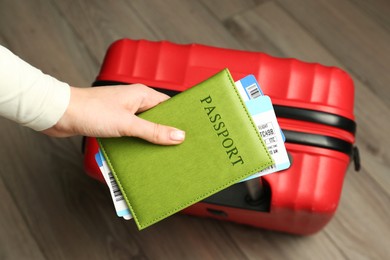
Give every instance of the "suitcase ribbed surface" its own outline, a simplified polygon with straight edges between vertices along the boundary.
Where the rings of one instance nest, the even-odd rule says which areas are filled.
[[[224,68],[228,68],[236,80],[252,73],[258,80],[265,94],[272,98],[273,104],[294,113],[278,115],[278,119],[282,129],[286,132],[286,146],[293,159],[292,166],[287,170],[262,177],[270,191],[269,210],[264,212],[202,202],[190,207],[183,212],[190,214],[216,218],[259,227],[299,234],[310,234],[319,230],[329,222],[336,210],[340,197],[344,178],[352,153],[355,126],[353,110],[354,104],[354,87],[351,78],[343,71],[335,67],[329,67],[314,63],[307,63],[295,59],[277,58],[263,53],[225,49],[195,44],[180,45],[164,41],[156,42],[124,39],[116,42],[109,48],[97,80],[97,85],[109,83],[141,83],[153,87],[180,92],[206,79]],[[99,173],[94,166],[93,156],[97,149],[96,141],[88,137],[86,146],[85,165],[87,172],[95,178],[99,178]],[[307,110],[317,118],[313,121],[307,115]],[[312,140],[320,140],[319,144],[313,144]],[[298,110],[295,118],[294,110]]]

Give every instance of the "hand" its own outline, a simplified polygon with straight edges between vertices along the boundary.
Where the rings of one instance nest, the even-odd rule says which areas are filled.
[[[168,99],[169,96],[156,91],[141,84],[134,84],[132,85],[124,85],[104,87],[84,88],[79,88],[71,87],[71,96],[69,105],[65,113],[56,125],[41,132],[49,135],[59,137],[64,137],[76,135],[82,135],[96,137],[109,137],[132,136],[141,138],[156,144],[167,145],[173,145],[178,144],[184,141],[185,136],[185,132],[172,127],[161,125],[139,118],[134,114],[147,110]]]

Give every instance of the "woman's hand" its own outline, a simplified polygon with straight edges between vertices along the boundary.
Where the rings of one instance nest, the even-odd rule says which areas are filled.
[[[167,145],[174,145],[183,142],[185,137],[185,132],[169,126],[160,125],[137,117],[136,114],[149,109],[168,99],[169,96],[156,91],[141,84],[135,84],[131,85],[124,85],[104,87],[84,88],[71,87],[71,93],[70,102],[65,113],[57,123],[52,127],[41,132],[49,135],[59,137],[64,137],[76,135],[82,135],[94,137],[109,137],[132,136],[141,138],[156,144]]]

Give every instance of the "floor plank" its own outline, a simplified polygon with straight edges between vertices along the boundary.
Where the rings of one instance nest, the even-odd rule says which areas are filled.
[[[277,0],[300,24],[304,28],[317,38],[323,45],[338,57],[349,71],[355,74],[357,78],[369,87],[385,102],[390,106],[390,93],[387,86],[390,81],[390,75],[388,72],[388,64],[390,64],[390,33],[382,27],[377,25],[376,21],[372,19],[360,8],[349,1],[329,0],[314,1],[306,0],[293,1]],[[307,10],[315,10],[315,16],[314,14]]]
[[[372,19],[376,21],[377,26],[379,26],[383,27],[389,31],[390,31],[390,4],[388,0],[374,0],[370,1],[358,0],[350,0],[353,4],[359,7],[362,11],[367,13],[370,17]]]
[[[164,221],[141,232],[135,231],[137,233],[136,238],[139,243],[142,244],[149,259],[239,259],[246,259],[245,254],[237,246],[234,240],[229,237],[225,230],[224,225],[214,220],[203,219],[201,222],[199,218],[178,214]],[[158,240],[158,246],[155,245]]]
[[[313,62],[315,61],[326,65],[335,66],[348,70],[341,61],[334,54],[330,52],[311,34],[307,31],[301,28],[294,18],[284,11],[282,7],[277,4],[270,2],[256,8],[241,15],[232,18],[230,23],[240,23],[240,29],[241,33],[238,36],[248,49],[256,51],[261,51],[282,57],[294,57],[304,61]],[[390,122],[386,119],[390,114],[390,110],[386,103],[370,89],[367,85],[360,81],[356,75],[349,73],[353,76],[355,84],[355,114],[358,127],[357,134],[357,143],[362,153],[368,156],[362,156],[363,160],[363,165],[372,177],[377,179],[378,183],[384,190],[388,190],[390,178],[387,173],[389,166],[390,153],[388,152],[387,148],[390,143],[390,136],[384,131],[378,131],[378,129],[390,127]],[[265,38],[275,47],[271,49],[256,44],[259,37],[260,41]],[[244,37],[255,26],[262,34],[257,37],[254,36]],[[375,172],[368,169],[377,169]],[[247,26],[242,26],[242,24],[247,24]]]
[[[226,30],[216,17],[211,16],[207,8],[195,1],[190,2],[175,0],[162,1],[155,0],[153,1],[117,1],[117,4],[105,4],[100,1],[91,1],[77,5],[63,1],[56,3],[60,11],[72,26],[77,33],[79,37],[85,41],[92,52],[106,50],[108,44],[118,39],[123,38],[158,40],[168,40],[180,43],[190,43],[194,42],[233,48],[239,48],[239,44]],[[96,5],[100,11],[91,12],[87,12],[88,8]],[[108,19],[107,14],[115,14],[115,19]],[[91,26],[91,24],[102,24],[102,27]],[[173,6],[181,12],[172,11],[172,6]],[[80,9],[84,11],[83,15],[80,15]],[[103,56],[99,52],[99,57]]]
[[[316,252],[316,259],[343,259],[345,258],[342,251],[336,248],[333,241],[327,237],[327,233],[325,232],[318,233],[307,237],[302,237],[286,234],[255,229],[232,224],[226,227],[229,233],[234,234],[233,238],[240,248],[249,259],[313,259],[313,252]]]
[[[51,4],[41,0],[24,2],[20,1],[5,0],[0,2],[0,25],[2,37],[14,53],[20,56],[26,61],[40,69],[44,72],[53,76],[70,84],[80,86],[89,86],[91,81],[95,76],[98,70],[98,64],[92,61],[91,58],[85,50],[85,46],[75,37],[67,23],[59,16],[57,11]]]
[[[251,8],[255,7],[255,5],[259,3],[259,1],[253,0],[229,0],[231,1],[219,0],[209,1],[205,0],[201,0],[202,4],[204,4],[209,10],[212,14],[216,15],[216,16],[219,20],[223,21],[227,19],[232,16]]]
[[[90,1],[55,1],[54,4],[63,20],[71,27],[73,32],[80,40],[96,62],[100,64],[102,61],[106,51],[110,44],[116,40],[123,38],[144,39],[155,40],[157,37],[144,21],[146,18],[126,3],[129,1],[118,0],[113,3],[105,1],[92,0]],[[96,70],[92,78],[96,76],[98,70]]]
[[[25,221],[18,208],[17,201],[15,201],[5,185],[4,184],[1,177],[3,174],[4,169],[0,168],[0,190],[0,210],[1,214],[0,223],[0,259],[46,259],[36,242],[34,237]]]
[[[17,1],[5,0],[0,2],[0,42],[45,72],[75,85],[89,86],[94,79],[109,44],[120,38],[129,37],[134,39],[167,40],[183,43],[195,42],[231,48],[261,51],[280,57],[294,57],[307,61],[342,67],[352,75],[355,81],[356,119],[358,123],[357,143],[361,150],[363,165],[361,173],[355,173],[351,167],[347,174],[338,211],[332,221],[320,232],[312,236],[302,237],[262,230],[226,222],[181,215],[175,215],[139,233],[133,222],[120,220],[115,216],[107,188],[86,176],[82,168],[81,138],[53,139],[18,126],[4,119],[0,119],[0,194],[1,198],[0,207],[0,259],[87,259],[263,259],[312,259],[313,255],[320,259],[384,259],[390,254],[386,238],[390,236],[388,221],[390,196],[389,155],[390,136],[383,129],[389,128],[389,76],[387,72],[389,32],[388,0],[375,0],[368,3],[360,0],[340,1],[275,0],[189,1],[172,0],[162,1],[60,1]]]
[[[140,255],[140,248],[132,241],[122,241],[117,235],[122,236],[126,233],[123,227],[124,223],[117,220],[113,213],[111,202],[103,186],[90,180],[83,172],[81,158],[80,139],[53,139],[26,129],[17,126],[13,123],[1,120],[1,134],[0,140],[2,147],[0,154],[3,162],[7,162],[1,171],[3,180],[17,199],[20,213],[26,220],[39,247],[49,259],[85,259],[91,257],[95,259],[107,259],[116,254],[116,248],[125,243],[121,250],[128,256]]]
[[[153,3],[154,8],[150,9],[150,2],[147,2],[140,0],[130,2],[133,8],[147,17],[149,18],[144,20],[155,32],[159,39],[167,39],[179,43],[197,43],[220,46],[220,47],[239,48],[240,46],[239,42],[234,39],[222,25],[216,17],[210,16],[210,12],[201,4],[197,1],[192,1],[168,0],[163,2],[156,0]],[[172,7],[181,11],[175,12]]]
[[[283,10],[281,6],[274,2],[267,2],[240,14],[232,17],[226,22],[233,27],[235,26],[239,28],[230,32],[237,37],[247,49],[255,51],[261,51],[277,57],[291,57],[308,62],[318,62],[324,65],[331,66],[340,65],[340,63],[332,57],[327,49],[325,49],[319,41],[305,30],[293,17]],[[262,44],[267,41],[269,44]]]
[[[358,173],[349,170],[344,183],[342,196],[338,210],[334,218],[324,231],[328,234],[328,235],[349,259],[386,259],[390,253],[387,237],[390,237],[390,228],[388,224],[388,220],[390,215],[390,199],[387,193],[378,187],[377,182],[371,178],[367,178],[367,171],[364,170]]]
[[[381,232],[389,236],[390,229],[386,225],[386,218],[388,214],[386,205],[390,197],[389,189],[390,185],[389,166],[389,153],[387,148],[390,144],[390,139],[385,131],[378,131],[378,129],[389,128],[390,124],[387,119],[390,114],[388,106],[368,87],[355,77],[356,97],[356,118],[358,125],[357,143],[361,151],[363,170],[359,174],[350,169],[347,175],[340,208],[334,219],[325,230],[326,237],[320,240],[322,244],[327,240],[330,246],[326,248],[332,254],[341,254],[336,259],[343,256],[347,258],[384,258],[389,252],[383,242],[382,236],[377,236],[377,232]],[[280,6],[272,1],[231,18],[230,24],[237,23],[241,28],[238,36],[248,49],[260,51],[271,52],[276,56],[289,57],[294,57],[311,62],[315,61],[325,64],[345,68],[344,64],[318,41],[309,31],[303,29],[295,19]],[[258,38],[253,36],[243,37],[255,27],[262,33],[258,34],[261,42],[266,39],[277,48],[267,49],[257,44]],[[359,234],[365,234],[365,238],[360,239],[355,237]],[[367,229],[373,222],[380,225]],[[367,187],[369,182],[372,187],[362,191],[363,186]],[[376,248],[376,250],[366,252],[365,248]],[[322,253],[326,260],[332,257]],[[373,191],[377,191],[378,195],[370,195]],[[352,216],[358,216],[351,219],[350,212],[355,212]],[[366,213],[357,213],[362,211],[362,204]],[[376,230],[377,226],[381,227],[382,231]],[[362,185],[365,181],[367,185]],[[372,201],[374,196],[376,201]]]

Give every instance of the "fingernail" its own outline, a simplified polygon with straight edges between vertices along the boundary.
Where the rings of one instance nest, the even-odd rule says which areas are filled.
[[[185,138],[185,132],[180,130],[173,130],[175,131],[171,131],[170,136],[171,140],[176,141],[183,141]]]

